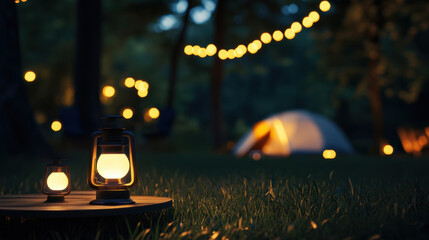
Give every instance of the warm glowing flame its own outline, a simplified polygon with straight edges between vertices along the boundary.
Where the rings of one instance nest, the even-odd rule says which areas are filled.
[[[160,113],[158,109],[153,107],[154,108],[150,108],[148,112],[149,116],[153,119],[157,119],[159,117]]]
[[[282,32],[278,30],[276,30],[273,34],[273,39],[276,41],[280,41],[282,40],[284,36]]]
[[[126,119],[128,119],[132,118],[133,114],[133,110],[129,108],[125,108],[122,112],[122,116]]]
[[[385,155],[389,155],[393,154],[394,150],[394,148],[390,145],[385,145],[383,148],[383,152]]]
[[[266,32],[264,33],[262,33],[260,38],[263,43],[267,44],[271,42],[272,38],[270,34]]]
[[[323,151],[323,154],[322,154],[325,159],[334,159],[336,157],[336,153],[335,151],[330,149],[327,149]]]
[[[60,191],[66,189],[69,183],[69,181],[67,175],[63,172],[53,172],[48,176],[47,180],[47,184],[48,188],[54,191]]]
[[[297,33],[301,32],[302,28],[302,26],[299,22],[295,22],[291,25],[291,29],[296,33]]]
[[[135,83],[135,82],[134,78],[130,77],[129,77],[125,79],[124,83],[126,87],[130,88],[134,87]]]
[[[115,88],[111,86],[105,86],[102,91],[104,96],[107,97],[113,97],[115,94]]]
[[[285,33],[285,37],[290,40],[294,38],[295,37],[295,33],[292,29],[288,28],[289,29],[286,29]]]
[[[98,172],[103,178],[108,179],[120,179],[127,175],[130,169],[130,165],[129,161],[127,157],[124,153],[119,153],[121,154],[101,154],[97,162],[97,170]]]
[[[62,125],[60,121],[53,121],[51,125],[51,129],[54,131],[56,131],[56,132],[61,130],[62,129]]]
[[[331,4],[327,1],[322,1],[319,6],[320,10],[323,10],[321,11],[326,12],[330,10],[331,6]]]
[[[27,71],[24,76],[24,79],[28,82],[32,82],[36,79],[36,75],[35,72],[31,71]]]

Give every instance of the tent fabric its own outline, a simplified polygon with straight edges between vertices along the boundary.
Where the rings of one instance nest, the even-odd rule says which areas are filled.
[[[243,156],[254,150],[260,151],[266,155],[289,156],[290,154],[303,153],[321,153],[326,149],[332,149],[339,153],[354,153],[354,149],[347,138],[338,126],[324,116],[305,110],[294,110],[273,115],[255,124],[251,131],[239,140],[233,151],[236,156]]]

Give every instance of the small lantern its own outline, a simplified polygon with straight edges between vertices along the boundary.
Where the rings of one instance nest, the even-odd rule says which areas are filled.
[[[64,165],[57,161],[54,162],[54,163],[46,166],[45,171],[42,188],[42,193],[48,195],[47,199],[45,202],[49,203],[54,202],[64,202],[64,196],[69,194],[71,192],[70,175],[70,170],[68,166]]]
[[[123,128],[119,127],[119,120],[123,118],[120,116],[106,116],[103,120],[101,131],[97,131],[92,134],[92,152],[88,172],[88,185],[97,190],[96,195],[96,199],[90,202],[90,204],[103,205],[112,205],[133,204],[134,202],[130,197],[129,188],[137,183],[137,176],[134,149],[134,136],[131,132],[127,131]]]

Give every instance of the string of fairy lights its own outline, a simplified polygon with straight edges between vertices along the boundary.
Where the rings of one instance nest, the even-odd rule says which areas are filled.
[[[14,0],[14,1],[16,4],[21,3],[27,2],[27,0]]]
[[[312,27],[314,23],[318,22],[320,18],[320,14],[316,11],[312,11],[302,19],[302,25],[300,22],[296,22],[292,23],[290,27],[283,32],[279,30],[274,31],[272,34],[265,32],[261,34],[260,39],[257,39],[246,45],[240,43],[235,49],[220,49],[218,52],[218,47],[212,43],[207,45],[205,48],[198,45],[193,46],[189,45],[185,46],[184,51],[185,55],[192,55],[204,58],[208,56],[212,56],[217,55],[222,60],[239,58],[243,57],[246,53],[255,54],[262,48],[263,44],[268,44],[272,42],[272,40],[279,42],[285,39],[292,40],[300,31],[301,33],[303,27],[308,28]],[[322,12],[326,12],[330,10],[331,6],[328,0],[320,1],[319,8]]]

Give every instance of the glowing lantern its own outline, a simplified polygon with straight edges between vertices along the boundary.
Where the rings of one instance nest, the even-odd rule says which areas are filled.
[[[96,199],[90,202],[90,204],[101,205],[110,205],[133,204],[134,202],[130,197],[129,188],[133,186],[137,183],[137,176],[134,149],[134,135],[130,132],[119,126],[119,120],[123,118],[119,116],[106,116],[103,120],[103,128],[99,131],[94,132],[92,136],[92,156],[90,160],[88,172],[88,185],[97,190]]]
[[[28,82],[33,82],[36,78],[36,74],[32,71],[27,71],[24,76],[24,79]]]
[[[54,120],[56,121],[53,121],[51,125],[51,129],[56,132],[61,130],[62,129],[62,125],[60,121]]]
[[[302,28],[302,25],[298,22],[294,22],[293,24],[292,22],[291,29],[296,33],[297,33],[301,32]]]
[[[289,29],[286,29],[285,33],[285,37],[290,40],[294,38],[295,37],[295,33],[292,29],[288,28]]]
[[[189,45],[187,45],[184,49],[184,53],[187,55],[192,55],[193,49],[193,47]]]
[[[114,96],[115,94],[115,88],[114,88],[111,86],[105,86],[102,91],[104,96],[109,98]]]
[[[225,60],[228,56],[227,55],[227,51],[224,49],[223,49],[218,52],[218,56],[221,60]]]
[[[322,154],[325,159],[334,159],[336,156],[336,152],[334,150],[330,149],[327,149],[323,151],[323,154]]]
[[[312,11],[311,13],[310,11],[309,17],[313,22],[314,23],[318,21],[319,21],[320,17],[320,16],[316,11]]]
[[[131,119],[133,115],[133,110],[129,108],[126,108],[122,110],[122,116],[126,119]]]
[[[124,83],[126,87],[130,88],[134,87],[135,83],[135,82],[134,78],[130,77],[129,77],[125,79]]]
[[[273,39],[276,41],[280,41],[282,40],[284,36],[282,32],[278,30],[276,30],[273,34]]]
[[[313,25],[313,21],[308,17],[304,17],[304,18],[302,22],[303,26],[307,28],[309,28]]]
[[[206,48],[207,54],[208,56],[212,56],[216,54],[217,50],[216,46],[213,44],[209,44]]]
[[[45,170],[42,187],[42,193],[48,195],[46,202],[64,202],[64,196],[69,194],[71,192],[70,175],[70,170],[68,166],[64,165],[57,161],[53,164],[45,166]]]
[[[270,34],[266,32],[260,35],[262,36],[260,38],[263,43],[267,44],[271,42],[272,38]]]
[[[326,12],[330,10],[331,6],[329,2],[327,1],[322,1],[319,5],[320,10],[324,12]]]
[[[153,119],[157,119],[159,117],[160,113],[158,109],[153,107],[154,108],[150,108],[148,112],[148,115]]]
[[[391,145],[387,144],[388,145],[384,145],[383,148],[383,152],[385,155],[389,155],[393,154],[394,150],[394,149]]]

